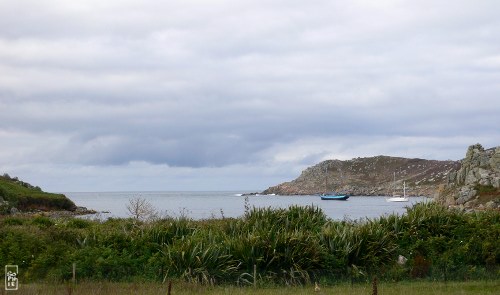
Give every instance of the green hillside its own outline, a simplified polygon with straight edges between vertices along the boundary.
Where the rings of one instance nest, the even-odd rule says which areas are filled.
[[[41,210],[45,211],[56,210],[75,210],[76,208],[75,204],[63,194],[57,194],[44,192],[38,187],[22,181],[15,177],[11,178],[7,173],[0,177],[0,214],[9,212],[12,207],[22,211]]]

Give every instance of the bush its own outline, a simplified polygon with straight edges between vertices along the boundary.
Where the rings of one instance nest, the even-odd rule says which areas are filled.
[[[82,229],[90,227],[92,224],[92,222],[88,220],[77,218],[72,218],[74,219],[70,219],[67,223],[66,226],[70,228],[75,228]]]
[[[12,226],[17,225],[23,225],[25,220],[17,217],[7,217],[2,220],[3,225],[8,226],[8,225]]]
[[[31,221],[32,224],[37,225],[42,228],[46,228],[54,225],[55,224],[51,218],[42,216],[35,216]]]
[[[41,280],[66,280],[71,277],[71,264],[76,262],[79,279],[124,281],[128,280],[163,280],[167,277],[208,284],[229,283],[249,284],[256,280],[281,284],[301,284],[319,280],[355,280],[367,278],[375,274],[380,278],[391,280],[418,278],[449,279],[486,278],[498,274],[500,259],[500,212],[482,212],[470,214],[446,209],[434,204],[421,204],[410,208],[404,216],[393,215],[376,219],[355,222],[327,220],[322,211],[314,207],[291,207],[287,209],[252,209],[242,218],[197,221],[182,217],[145,222],[135,219],[109,219],[103,222],[82,219],[56,220],[42,216],[21,218],[10,217],[0,220],[0,265],[17,264],[24,270],[21,275],[26,282]],[[409,261],[404,265],[396,264],[399,255],[405,256]],[[254,277],[254,266],[257,272]]]

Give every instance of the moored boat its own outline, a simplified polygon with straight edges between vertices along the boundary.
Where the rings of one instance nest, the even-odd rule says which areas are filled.
[[[392,197],[386,198],[386,201],[389,202],[408,202],[409,200],[409,199],[406,195],[406,185],[404,181],[403,186],[403,196],[397,195],[393,195]]]
[[[343,201],[348,199],[350,197],[347,195],[321,195],[321,199],[324,200],[341,200]]]
[[[334,193],[330,194],[326,193],[324,193],[321,195],[321,199],[324,200],[337,200],[344,201],[348,199],[350,197],[346,194],[338,194]],[[328,187],[328,167],[326,167],[325,170],[325,192]],[[339,168],[340,172],[340,173],[341,185],[342,183],[342,172]]]

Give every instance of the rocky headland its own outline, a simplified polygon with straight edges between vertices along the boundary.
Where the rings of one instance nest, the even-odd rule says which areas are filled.
[[[356,158],[344,161],[338,160],[327,160],[304,170],[297,179],[271,187],[261,193],[266,194],[293,195],[308,195],[334,191],[341,193],[345,193],[355,196],[370,196],[391,195],[395,193],[402,194],[403,182],[406,182],[406,194],[413,196],[433,196],[438,192],[439,188],[447,184],[449,174],[453,171],[457,171],[460,167],[460,161],[444,161],[384,156],[376,156],[377,157]]]
[[[57,211],[62,212],[68,212],[68,214],[75,214],[79,212],[88,211],[86,208],[77,207],[69,198],[62,194],[58,194],[45,192],[38,186],[34,186],[15,177],[11,177],[6,173],[0,176],[0,215],[9,214],[35,213],[44,212],[53,212]]]
[[[465,157],[461,162],[461,167],[456,171],[449,173],[446,186],[440,192],[436,200],[441,203],[448,206],[464,208],[465,209],[500,209],[500,146],[488,149],[484,149],[480,144],[469,146]]]

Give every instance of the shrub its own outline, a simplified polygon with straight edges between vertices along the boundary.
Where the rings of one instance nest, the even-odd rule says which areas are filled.
[[[48,217],[40,216],[35,216],[31,221],[32,224],[37,225],[42,228],[46,228],[54,225],[55,224],[53,220]]]
[[[66,226],[70,228],[75,228],[82,229],[90,227],[92,224],[92,222],[91,221],[79,218],[72,218],[67,222]]]
[[[229,283],[249,284],[255,280],[281,284],[301,284],[319,280],[366,279],[376,273],[379,278],[401,280],[407,278],[459,279],[476,278],[498,275],[500,260],[500,212],[480,212],[471,214],[447,209],[434,204],[421,204],[409,209],[407,214],[362,221],[328,221],[322,211],[313,207],[291,207],[287,209],[253,208],[244,217],[197,221],[182,217],[145,222],[135,219],[109,219],[103,222],[82,219],[56,220],[42,216],[4,218],[0,220],[0,265],[17,264],[25,270],[21,275],[26,282],[40,280],[66,280],[71,277],[71,264],[76,262],[79,279],[124,281],[123,280],[163,280],[169,277],[208,284]],[[400,254],[409,260],[404,266],[395,263]]]
[[[2,220],[3,225],[23,225],[24,223],[24,219],[16,217],[7,217]]]

